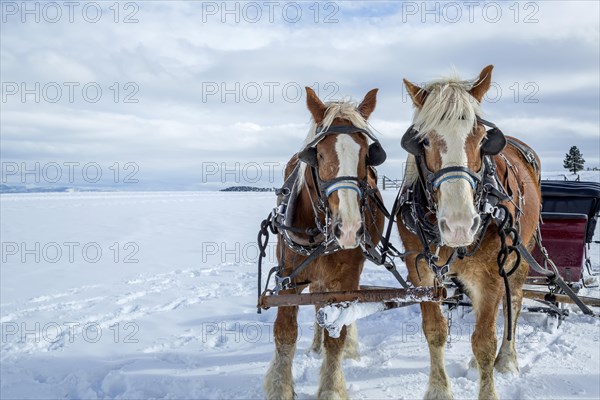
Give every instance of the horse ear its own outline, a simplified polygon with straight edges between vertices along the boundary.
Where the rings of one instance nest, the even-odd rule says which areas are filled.
[[[487,65],[481,72],[478,78],[473,87],[469,92],[478,102],[481,102],[484,96],[489,89],[491,84],[492,71],[494,67],[493,65]]]
[[[422,107],[429,93],[424,89],[412,83],[406,79],[403,79],[406,88],[412,100],[414,105],[418,108]]]
[[[312,115],[314,120],[317,125],[323,121],[327,107],[318,97],[312,88],[306,86],[307,102],[307,106]]]
[[[367,120],[376,107],[376,97],[378,92],[377,88],[371,90],[367,93],[357,109],[363,118]]]

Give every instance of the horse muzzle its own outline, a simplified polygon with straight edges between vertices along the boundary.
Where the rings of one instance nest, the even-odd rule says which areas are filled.
[[[445,245],[452,247],[462,247],[471,245],[474,241],[480,225],[481,219],[479,215],[472,216],[468,215],[462,215],[457,217],[447,218],[444,217],[440,218],[438,223],[441,237]]]
[[[352,249],[356,248],[360,245],[364,232],[364,224],[360,221],[356,221],[343,223],[340,221],[336,221],[333,225],[333,233],[336,240],[341,249]]]

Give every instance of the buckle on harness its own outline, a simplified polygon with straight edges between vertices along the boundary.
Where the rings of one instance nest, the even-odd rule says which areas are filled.
[[[291,289],[292,287],[291,277],[287,276],[282,278],[279,274],[275,274],[274,279],[275,277],[275,287],[273,291],[277,295],[279,291],[284,290]]]
[[[277,196],[287,196],[291,193],[290,189],[286,187],[282,187],[275,190],[275,192]]]
[[[497,213],[497,207],[493,206],[488,202],[486,202],[483,207],[483,213],[492,215],[493,216],[496,211]]]
[[[436,277],[441,278],[445,277],[445,276],[449,271],[450,265],[448,264],[446,264],[440,267],[439,268],[436,264],[435,267],[435,269]]]
[[[534,164],[535,160],[535,156],[533,152],[532,151],[528,151],[525,155],[526,160],[531,164]]]
[[[497,220],[502,219],[504,215],[504,211],[500,208],[496,206],[492,206],[489,202],[486,202],[483,207],[483,212],[484,214],[488,214]]]

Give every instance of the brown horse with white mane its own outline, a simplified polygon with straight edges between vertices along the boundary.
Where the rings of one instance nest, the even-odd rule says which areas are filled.
[[[402,139],[402,145],[409,152],[403,189],[405,198],[398,224],[401,237],[407,251],[406,262],[411,282],[416,286],[430,286],[437,279],[450,278],[466,293],[472,302],[477,322],[472,336],[473,364],[478,367],[480,380],[479,399],[497,399],[493,375],[494,366],[499,372],[518,372],[518,366],[514,340],[516,325],[522,302],[522,288],[529,266],[520,260],[517,254],[502,246],[498,225],[500,220],[508,221],[509,235],[513,238],[520,236],[522,242],[531,248],[540,214],[539,158],[525,144],[513,138],[506,138],[495,125],[480,118],[480,104],[491,83],[491,64],[473,81],[462,81],[456,78],[438,80],[421,87],[404,81],[416,109],[412,126]],[[423,328],[429,347],[431,365],[426,399],[452,399],[452,393],[444,363],[444,351],[449,327],[439,304],[421,303]],[[505,330],[501,346],[497,355],[496,320],[501,301],[504,305]],[[499,252],[501,248],[509,255],[506,261],[505,277],[500,275]],[[505,290],[505,278],[509,282],[510,291]],[[515,264],[520,264],[513,272],[508,276]],[[494,128],[486,132],[485,126]]]
[[[311,89],[307,88],[307,105],[314,121],[302,150],[291,158],[286,168],[286,191],[293,199],[287,203],[289,219],[285,224],[291,228],[279,228],[278,243],[279,264],[283,266],[280,279],[288,276],[311,255],[299,251],[319,242],[326,245],[327,251],[317,257],[289,281],[290,286],[281,287],[281,293],[299,293],[308,286],[312,292],[357,290],[365,258],[362,250],[367,236],[375,246],[383,228],[384,216],[375,203],[373,196],[380,198],[376,186],[376,176],[372,166],[381,164],[385,159],[385,153],[376,139],[368,129],[367,120],[375,108],[377,89],[371,90],[359,105],[348,101],[323,103]],[[298,332],[297,320],[298,306],[280,306],[278,310],[274,326],[275,354],[264,381],[265,396],[269,399],[290,399],[294,397],[292,366]],[[345,382],[341,363],[348,334],[344,326],[339,338],[333,338],[325,331],[323,339],[325,355],[321,370],[318,399],[347,398]]]

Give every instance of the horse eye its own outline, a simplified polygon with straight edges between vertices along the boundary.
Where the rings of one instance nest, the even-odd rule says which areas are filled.
[[[324,158],[322,154],[320,153],[318,153],[318,155],[319,159],[323,160]]]
[[[429,140],[426,137],[422,142],[424,146],[428,147],[430,144]]]

